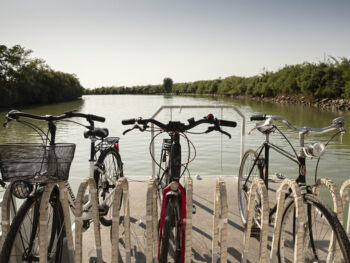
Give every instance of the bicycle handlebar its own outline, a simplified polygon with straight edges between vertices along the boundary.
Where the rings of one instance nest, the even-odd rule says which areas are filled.
[[[5,117],[9,120],[16,120],[20,117],[24,117],[39,120],[51,121],[55,121],[62,120],[68,118],[77,117],[84,118],[89,121],[93,121],[104,122],[106,118],[97,115],[80,113],[75,112],[71,111],[58,116],[47,115],[43,116],[36,115],[18,111],[16,110],[11,110]]]
[[[266,114],[262,115],[252,115],[250,119],[252,121],[257,121],[266,120]]]
[[[325,133],[336,129],[343,129],[344,125],[344,117],[340,117],[336,118],[332,121],[332,125],[322,128],[318,128],[302,127],[298,127],[291,124],[288,120],[283,117],[279,116],[275,116],[269,115],[263,114],[265,115],[254,115],[250,117],[251,121],[259,121],[264,120],[279,121],[283,123],[288,127],[293,130],[295,130],[301,132]],[[261,125],[261,127],[271,125],[271,122],[268,122],[268,121]]]
[[[129,119],[127,120],[122,120],[122,124],[125,125],[130,125],[135,123],[136,121],[137,123],[137,119]]]
[[[219,126],[235,127],[237,126],[237,123],[232,121],[222,120],[218,120],[219,122]]]
[[[137,124],[146,125],[149,123],[151,123],[157,126],[165,131],[171,131],[184,132],[204,123],[213,124],[219,127],[219,126],[236,127],[237,123],[233,121],[221,120],[216,119],[212,114],[209,114],[208,116],[196,121],[192,118],[188,120],[189,124],[185,124],[178,121],[171,121],[167,124],[165,124],[154,119],[142,119],[140,118],[123,120],[122,123],[124,125],[128,125],[132,124],[137,123]]]

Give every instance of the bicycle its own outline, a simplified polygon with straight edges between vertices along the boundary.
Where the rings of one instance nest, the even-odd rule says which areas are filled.
[[[214,131],[218,131],[230,137],[232,136],[223,130],[219,126],[236,127],[236,122],[216,119],[212,114],[197,121],[192,118],[188,120],[188,124],[181,123],[180,121],[171,121],[167,124],[162,123],[154,119],[137,119],[123,120],[121,124],[126,125],[135,124],[133,128],[127,130],[122,134],[125,134],[133,129],[137,129],[143,132],[149,128],[148,123],[154,124],[160,128],[159,133],[154,136],[151,141],[150,148],[155,138],[160,134],[164,132],[168,134],[170,138],[163,140],[161,155],[161,163],[165,163],[165,169],[161,164],[157,163],[150,149],[152,159],[159,167],[159,171],[156,179],[158,186],[158,195],[162,197],[161,211],[160,215],[159,224],[158,258],[159,262],[168,262],[168,255],[173,256],[175,262],[184,262],[185,254],[185,229],[184,218],[186,218],[186,195],[184,187],[181,185],[180,180],[186,170],[188,171],[188,165],[190,161],[190,148],[189,144],[193,144],[189,140],[185,133],[189,133],[189,130],[201,124],[213,124],[203,133],[208,133]],[[181,151],[180,136],[184,137],[187,141],[189,149],[188,152],[188,159],[181,173]],[[173,246],[170,245],[171,233],[173,233]]]
[[[56,143],[56,123],[60,121],[71,122],[85,127],[84,137],[90,139],[90,176],[95,179],[99,203],[100,222],[107,226],[111,225],[111,217],[109,209],[112,203],[115,184],[119,177],[123,177],[123,167],[119,151],[119,137],[108,137],[108,130],[104,128],[96,128],[94,122],[105,122],[105,117],[71,111],[59,116],[40,116],[12,110],[7,114],[4,126],[8,126],[9,122],[15,121],[34,129],[41,137],[43,143],[28,143],[4,144],[0,145],[0,158],[2,178],[5,182],[12,182],[11,191],[14,196],[25,200],[14,217],[0,255],[0,262],[28,262],[39,261],[39,247],[38,232],[40,200],[45,186],[49,183],[64,181],[68,194],[69,207],[75,216],[75,196],[68,181],[69,172],[75,149],[75,144],[69,143]],[[48,262],[61,262],[63,245],[64,229],[63,212],[59,197],[59,191],[57,185],[51,194],[49,209],[50,214],[47,225],[50,233],[48,247]],[[92,204],[87,195],[84,202],[82,219],[84,229],[88,229],[92,218]],[[23,117],[48,122],[48,132],[46,133],[37,125],[20,119]],[[67,120],[74,117],[86,119],[89,125],[84,125],[73,120]]]
[[[247,150],[243,156],[239,170],[238,183],[238,190],[239,210],[243,224],[247,225],[247,207],[251,184],[254,177],[263,179],[267,189],[269,184],[269,150],[272,149],[297,164],[299,168],[299,173],[296,181],[302,191],[303,202],[306,208],[306,219],[304,241],[304,254],[305,262],[327,262],[328,255],[335,249],[333,236],[335,236],[345,262],[350,262],[350,243],[343,228],[336,215],[325,203],[312,193],[312,187],[306,184],[306,157],[314,157],[319,158],[323,155],[326,145],[336,136],[345,132],[344,127],[344,117],[335,118],[331,125],[327,127],[319,129],[304,127],[297,127],[293,125],[286,119],[280,116],[262,115],[255,115],[251,117],[251,121],[259,121],[249,133],[256,129],[265,135],[265,140],[261,146],[256,151],[251,149]],[[290,262],[289,259],[292,260],[294,251],[296,227],[298,220],[295,215],[295,209],[294,200],[287,199],[291,194],[291,190],[286,196],[287,203],[284,209],[281,226],[281,232],[279,238],[277,255],[280,262]],[[304,136],[310,133],[326,133],[334,130],[338,130],[325,145],[320,143],[314,143],[307,147],[304,146]],[[274,123],[279,121],[283,123],[289,128],[299,133],[300,150],[298,155],[291,143],[284,134]],[[269,139],[270,133],[278,131],[288,143],[292,149],[293,153],[287,151],[276,145],[271,143]],[[255,204],[254,211],[254,230],[259,233],[261,218],[261,203],[259,199]],[[277,204],[269,211],[269,221],[272,222],[272,217],[276,212]],[[317,166],[316,168],[315,180],[317,176]]]

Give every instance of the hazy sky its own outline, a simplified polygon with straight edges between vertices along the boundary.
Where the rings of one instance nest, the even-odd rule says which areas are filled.
[[[34,51],[33,56],[44,59],[53,69],[76,74],[85,88],[108,86],[159,84],[166,77],[170,77],[176,82],[212,79],[233,75],[248,76],[260,74],[264,67],[268,70],[276,70],[287,64],[293,64],[323,60],[325,55],[350,58],[350,0],[344,0],[221,0],[126,0],[122,1],[112,0],[0,0],[0,43],[9,46],[19,44]]]

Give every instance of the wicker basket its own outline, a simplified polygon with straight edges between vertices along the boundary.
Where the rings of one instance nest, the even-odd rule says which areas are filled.
[[[31,183],[48,183],[64,181],[68,179],[70,167],[74,156],[75,148],[75,144],[61,143],[52,146],[40,144],[20,143],[16,143],[12,144],[0,144],[0,167],[3,181],[11,182],[21,180]]]

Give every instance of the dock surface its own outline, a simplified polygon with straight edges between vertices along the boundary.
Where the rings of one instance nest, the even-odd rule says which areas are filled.
[[[196,207],[196,213],[192,218],[192,262],[211,262],[212,258],[212,239],[214,211],[214,197],[216,181],[218,177],[204,177],[200,179],[193,178],[193,203]],[[135,178],[128,178],[130,195],[131,239],[131,262],[146,262],[146,223],[145,219],[146,211],[146,194],[149,177],[137,177]],[[223,177],[227,188],[228,214],[227,236],[228,258],[228,262],[240,262],[243,249],[243,240],[244,230],[239,213],[237,198],[237,177]],[[94,243],[94,238],[93,229],[91,226],[87,231],[83,233],[83,262],[95,262],[96,254]],[[103,258],[104,262],[111,262],[111,253],[110,228],[101,226],[102,246]],[[250,262],[259,262],[259,241],[253,237],[250,240],[250,246],[248,258]],[[123,238],[123,227],[120,227],[120,236],[119,241],[121,258],[119,262],[125,262],[125,254]],[[271,243],[272,237],[272,229],[270,226],[269,237],[269,244]]]

